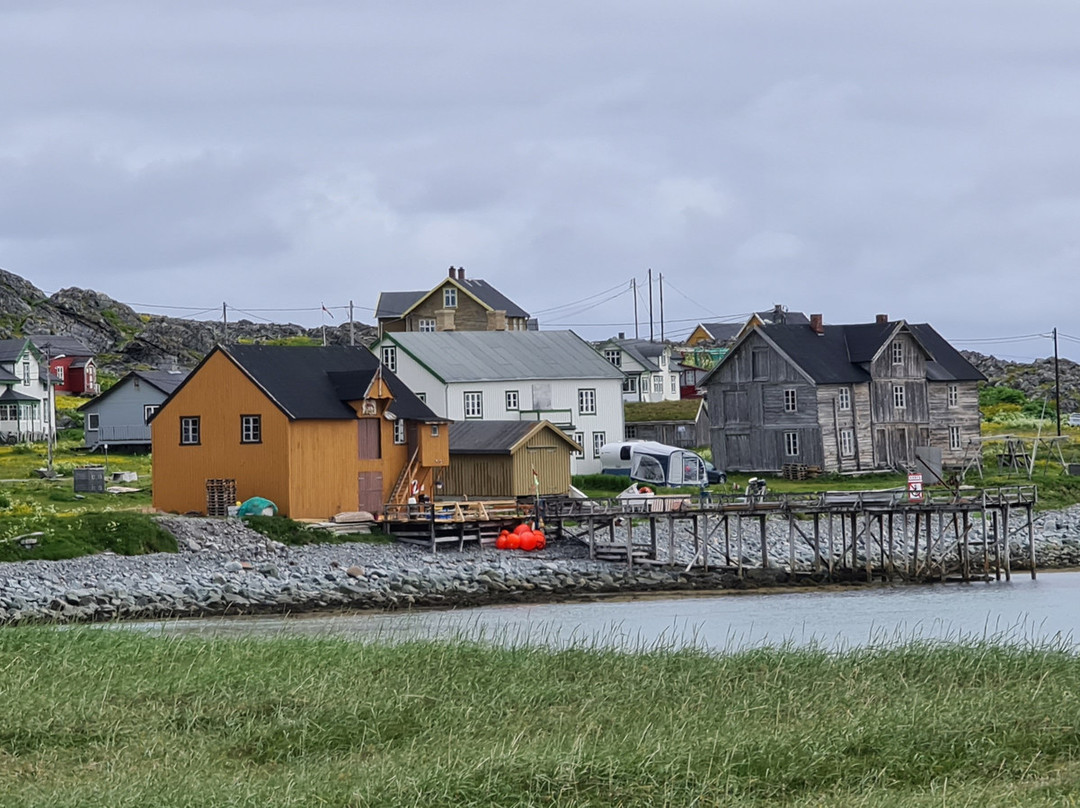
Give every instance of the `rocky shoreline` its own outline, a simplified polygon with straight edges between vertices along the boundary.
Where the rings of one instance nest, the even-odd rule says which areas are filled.
[[[346,609],[455,608],[498,603],[552,601],[620,594],[757,588],[816,583],[805,576],[791,577],[784,568],[788,554],[786,528],[777,524],[769,535],[770,570],[748,569],[743,579],[730,572],[685,570],[685,566],[628,568],[625,563],[590,560],[584,547],[572,541],[551,542],[545,550],[529,554],[474,547],[432,553],[412,545],[355,543],[291,547],[269,540],[235,520],[160,517],[161,524],[178,538],[179,553],[127,557],[103,554],[62,561],[0,562],[0,624],[145,619]],[[1060,511],[1045,512],[1036,516],[1036,558],[1039,569],[1080,567],[1080,505]],[[1014,538],[1014,569],[1020,569],[1027,555],[1026,539]],[[748,547],[744,561],[752,566],[760,562]],[[809,561],[809,548],[800,548],[798,561]],[[691,551],[687,543],[676,556],[688,559]]]

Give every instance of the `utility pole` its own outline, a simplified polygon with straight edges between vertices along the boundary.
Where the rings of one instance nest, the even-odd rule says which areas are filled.
[[[1055,384],[1055,399],[1056,405],[1055,409],[1056,415],[1057,436],[1061,437],[1061,401],[1059,364],[1058,341],[1058,331],[1056,327],[1052,330],[1054,345],[1054,362]]]
[[[227,305],[224,301],[222,305],[223,317],[223,344],[228,344],[228,330],[227,309]]]
[[[659,273],[659,295],[660,317],[660,337],[662,343],[665,339],[664,308],[663,285],[663,274]]]
[[[650,267],[647,272],[649,291],[649,308],[650,330],[650,336],[649,340],[651,343],[654,339],[654,328],[653,305],[653,294],[652,271]]]
[[[352,299],[349,302],[349,346],[355,346],[354,323],[354,305]]]
[[[48,417],[46,428],[47,450],[47,477],[51,479],[54,474],[53,466],[55,431],[55,402],[49,354],[47,348],[43,354],[47,397]]]
[[[634,335],[635,339],[639,339],[639,327],[638,304],[638,300],[636,278],[632,278],[631,282],[632,292],[634,303],[634,314],[635,330]]]

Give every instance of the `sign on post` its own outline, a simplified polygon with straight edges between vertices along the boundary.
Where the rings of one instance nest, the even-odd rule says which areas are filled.
[[[923,502],[924,498],[923,485],[923,477],[921,473],[910,473],[908,476],[908,501],[911,503],[918,503]]]

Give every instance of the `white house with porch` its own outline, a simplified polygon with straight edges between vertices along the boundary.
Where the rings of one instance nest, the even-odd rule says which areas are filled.
[[[42,355],[27,338],[15,338],[0,341],[0,439],[8,443],[44,440],[54,432],[50,394],[50,377]]]
[[[378,358],[438,415],[456,421],[483,420],[547,420],[556,425],[585,450],[572,456],[571,474],[600,473],[599,448],[605,443],[622,439],[624,428],[622,389],[624,374],[572,331],[444,331],[386,333],[372,348]]]

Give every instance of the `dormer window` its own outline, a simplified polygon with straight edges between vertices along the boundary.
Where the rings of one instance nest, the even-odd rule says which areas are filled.
[[[621,367],[621,358],[622,352],[618,349],[607,349],[603,352],[605,357],[614,367]]]
[[[891,349],[892,363],[895,364],[903,364],[904,360],[904,344],[901,340],[892,341]]]
[[[457,304],[457,289],[449,286],[443,289],[444,301],[444,308],[456,308]]]

